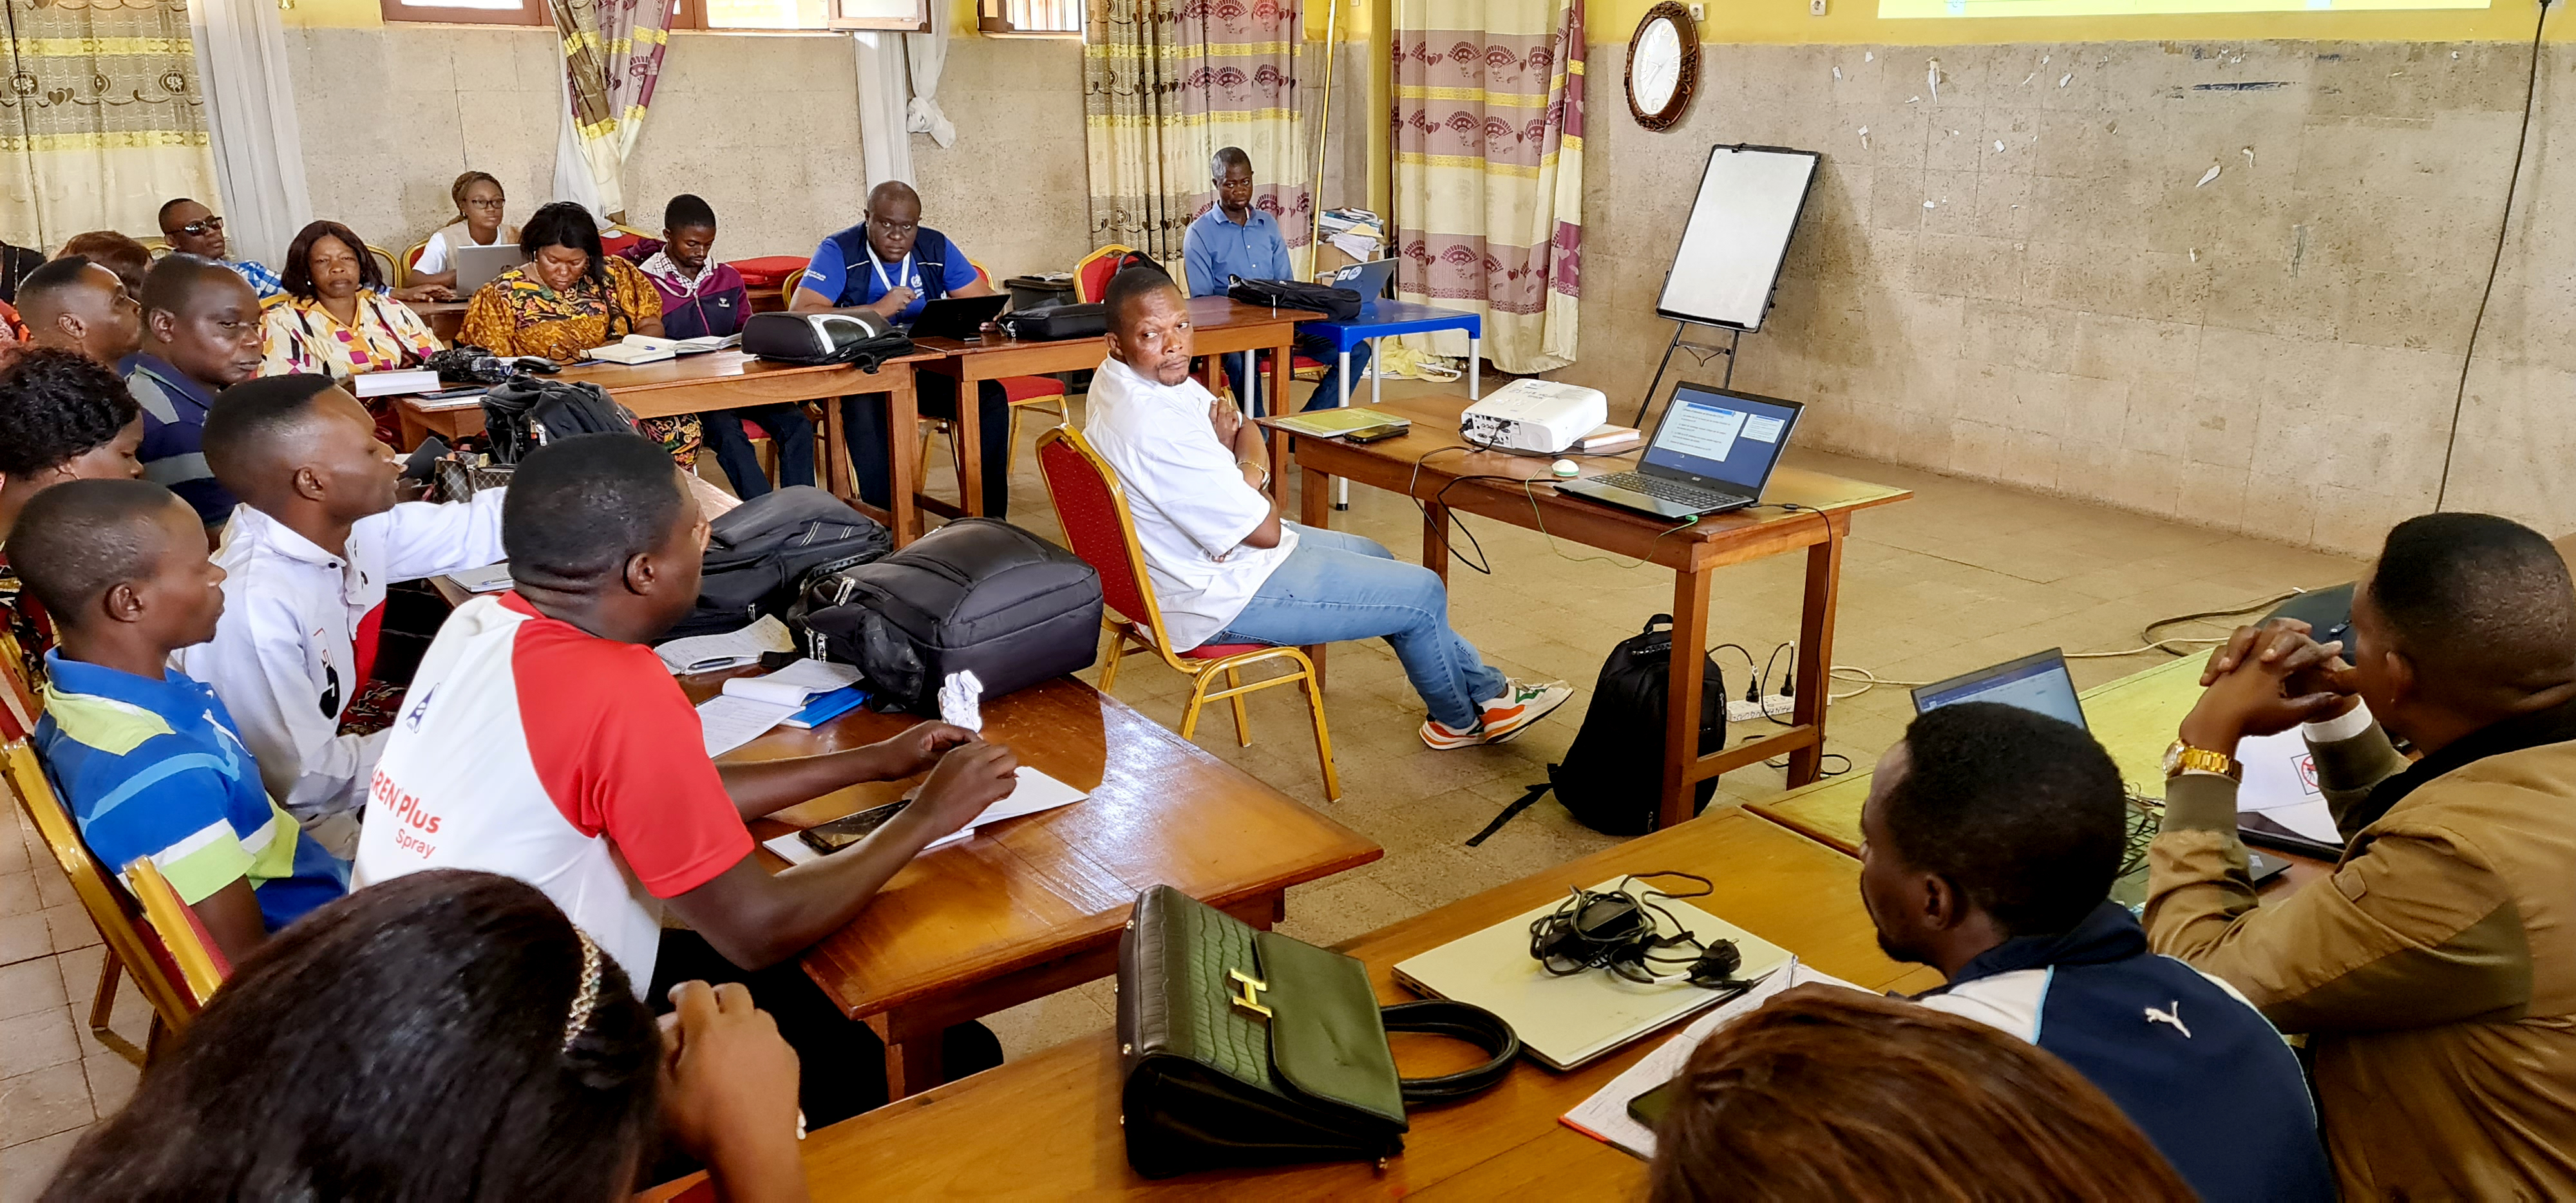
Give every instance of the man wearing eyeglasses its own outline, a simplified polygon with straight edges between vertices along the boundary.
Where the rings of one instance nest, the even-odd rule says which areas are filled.
[[[202,203],[187,197],[166,202],[158,214],[159,229],[172,251],[195,255],[221,263],[243,277],[263,302],[284,293],[282,279],[277,271],[258,261],[229,259],[223,218],[215,215]]]
[[[994,289],[959,248],[938,230],[920,225],[921,201],[914,189],[899,181],[885,181],[869,191],[865,221],[822,240],[792,299],[794,312],[864,307],[897,324],[913,322],[931,299],[993,295]],[[891,457],[887,399],[882,393],[844,397],[845,431],[862,500],[881,507],[891,505]],[[985,515],[1000,518],[1007,512],[1008,495],[1009,411],[1007,395],[998,381],[983,381],[979,387],[979,415]],[[926,417],[954,418],[957,402],[955,378],[925,371],[915,376],[919,407]]]

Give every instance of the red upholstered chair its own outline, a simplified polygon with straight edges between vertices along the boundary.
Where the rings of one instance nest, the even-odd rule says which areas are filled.
[[[1300,648],[1255,644],[1204,645],[1175,654],[1153,596],[1129,509],[1114,472],[1072,428],[1061,424],[1040,436],[1036,445],[1042,474],[1071,549],[1099,572],[1107,609],[1103,619],[1111,640],[1099,688],[1112,689],[1120,661],[1129,654],[1152,653],[1193,681],[1179,733],[1191,739],[1204,704],[1222,698],[1230,703],[1240,746],[1250,746],[1248,719],[1241,696],[1281,684],[1302,684],[1309,705],[1327,800],[1337,802],[1341,794],[1313,663]],[[1242,668],[1265,661],[1281,661],[1290,671],[1245,685],[1239,675]],[[1226,688],[1211,693],[1210,686],[1222,675]]]
[[[1093,303],[1102,300],[1109,280],[1124,256],[1136,252],[1130,247],[1113,243],[1098,248],[1078,261],[1075,271],[1076,300],[1080,303]]]

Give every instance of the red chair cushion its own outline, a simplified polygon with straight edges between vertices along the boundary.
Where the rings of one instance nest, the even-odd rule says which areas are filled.
[[[1265,650],[1273,645],[1253,643],[1239,644],[1205,644],[1180,654],[1184,659],[1216,660],[1243,653]]]
[[[1016,376],[1000,379],[1008,401],[1014,404],[1037,398],[1065,395],[1067,390],[1063,381],[1052,377],[1028,376]]]
[[[803,256],[785,255],[775,255],[728,261],[743,277],[747,287],[754,290],[764,289],[776,289],[791,277],[802,273],[808,266],[809,260]]]
[[[753,420],[746,418],[738,420],[747,439],[754,440],[760,440],[772,438],[767,431]]]

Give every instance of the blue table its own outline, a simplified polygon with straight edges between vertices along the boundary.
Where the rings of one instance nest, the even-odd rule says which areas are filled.
[[[1355,320],[1348,322],[1315,321],[1298,324],[1298,336],[1321,335],[1334,341],[1339,360],[1337,406],[1347,407],[1350,399],[1350,354],[1354,347],[1386,337],[1450,330],[1464,330],[1470,337],[1469,363],[1470,401],[1480,398],[1481,315],[1415,302],[1379,298]],[[1382,358],[1372,354],[1370,365],[1371,403],[1381,400]],[[1335,509],[1348,509],[1348,481],[1336,480]]]

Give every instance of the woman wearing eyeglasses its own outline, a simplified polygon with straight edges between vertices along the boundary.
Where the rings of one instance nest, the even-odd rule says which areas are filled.
[[[411,268],[410,279],[413,284],[453,287],[456,281],[455,250],[466,245],[489,247],[518,240],[519,229],[504,226],[505,193],[495,176],[481,171],[467,171],[456,178],[450,191],[459,219],[428,236]]]

